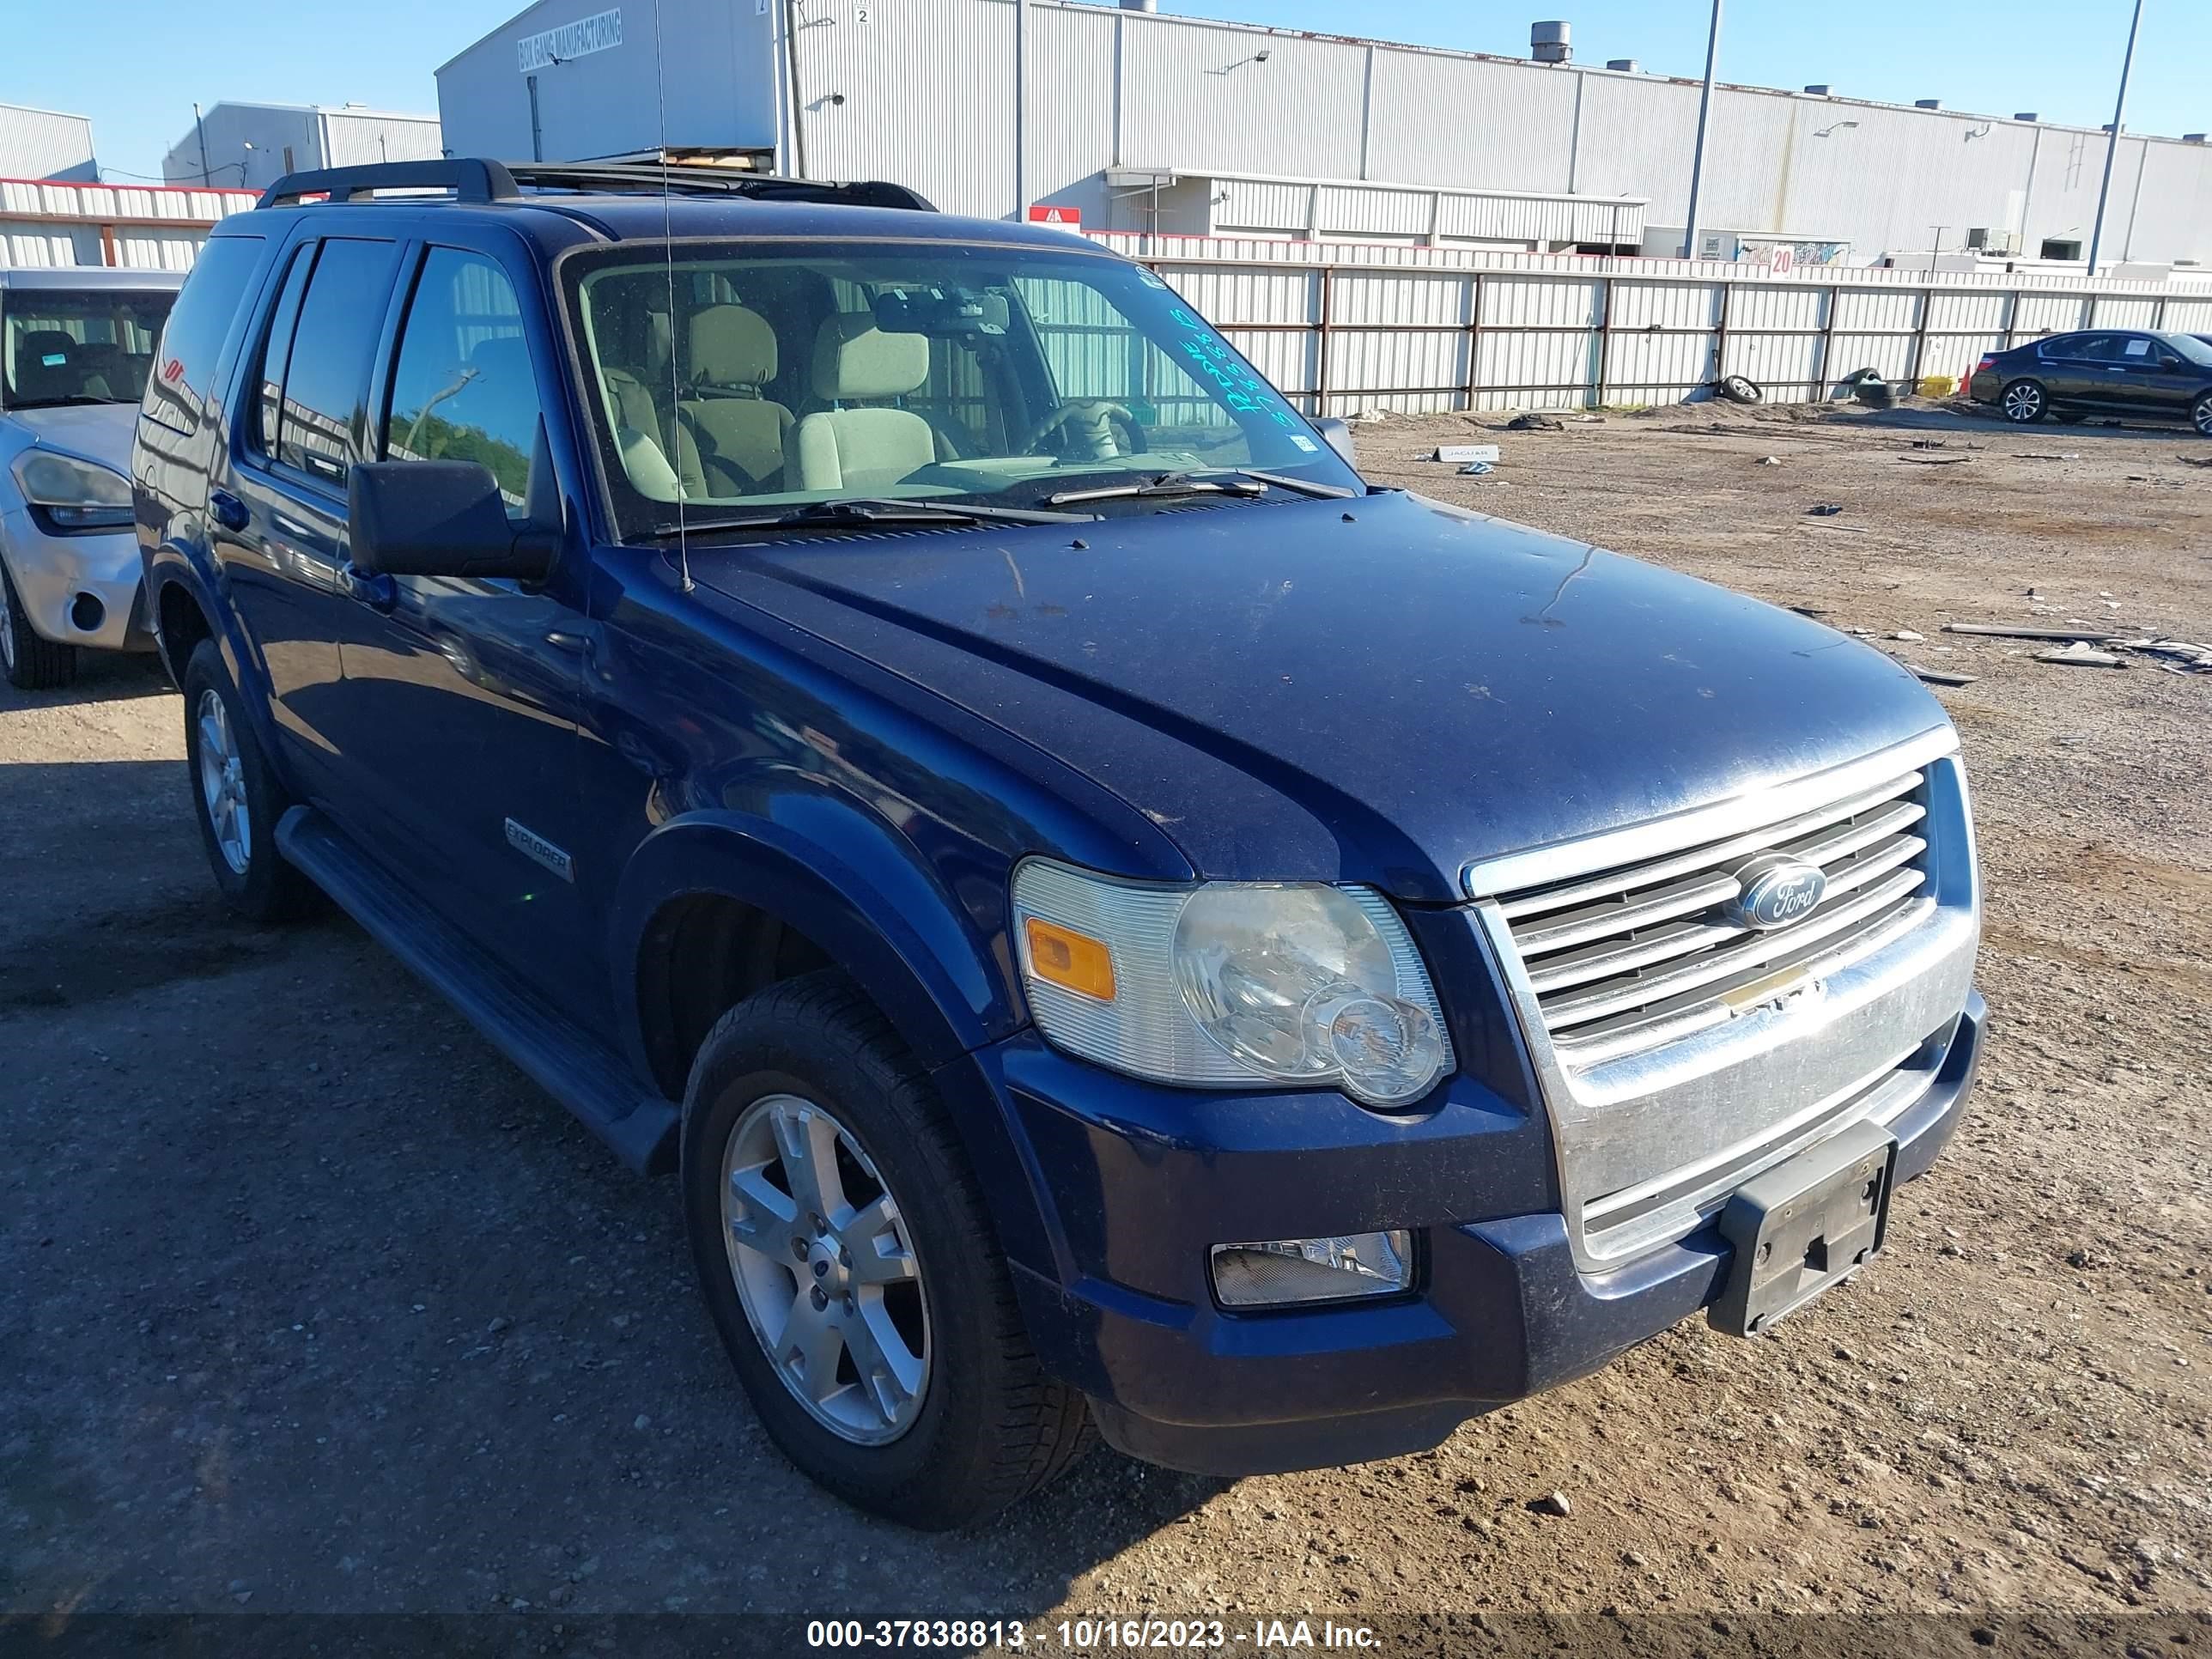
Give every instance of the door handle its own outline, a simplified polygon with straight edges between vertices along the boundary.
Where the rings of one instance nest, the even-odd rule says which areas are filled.
[[[208,501],[210,514],[222,527],[234,532],[243,531],[250,522],[250,513],[243,501],[226,489],[216,488],[210,490]]]
[[[398,591],[392,577],[387,574],[369,572],[349,562],[343,567],[340,575],[340,585],[349,597],[375,611],[387,613],[395,608],[398,599]]]
[[[569,654],[589,655],[594,647],[593,635],[589,629],[556,628],[545,633],[544,641],[549,647]]]

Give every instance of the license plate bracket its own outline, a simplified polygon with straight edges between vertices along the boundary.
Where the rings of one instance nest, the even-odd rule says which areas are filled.
[[[1898,1143],[1880,1124],[1856,1123],[1754,1177],[1732,1196],[1720,1216],[1719,1228],[1734,1249],[1723,1290],[1708,1314],[1713,1327],[1732,1335],[1759,1334],[1863,1266],[1884,1244]]]

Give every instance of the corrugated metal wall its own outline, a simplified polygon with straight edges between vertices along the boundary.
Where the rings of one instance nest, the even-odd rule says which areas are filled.
[[[1344,414],[1373,407],[1405,411],[1646,404],[1680,400],[1727,374],[1753,379],[1775,403],[1818,400],[1852,370],[1870,367],[1888,379],[1966,373],[1981,353],[2047,332],[2101,325],[2212,332],[2212,288],[2046,277],[1926,277],[1894,270],[1826,270],[1802,276],[1754,276],[1720,262],[1610,260],[1273,241],[1101,234],[1093,239],[1143,260],[1229,336],[1278,386],[1310,413]]]
[[[216,219],[252,207],[255,197],[242,192],[137,185],[30,182],[0,179],[0,264],[36,267],[115,264],[123,268],[188,270],[210,227]]]
[[[87,117],[0,102],[0,179],[89,180],[97,178],[91,124]]]

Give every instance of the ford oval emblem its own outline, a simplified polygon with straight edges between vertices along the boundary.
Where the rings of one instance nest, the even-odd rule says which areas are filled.
[[[1764,854],[1750,860],[1734,872],[1741,884],[1740,895],[1725,907],[1729,919],[1757,931],[1771,931],[1788,927],[1802,920],[1818,907],[1825,895],[1826,882],[1823,871],[1817,865],[1781,854]]]

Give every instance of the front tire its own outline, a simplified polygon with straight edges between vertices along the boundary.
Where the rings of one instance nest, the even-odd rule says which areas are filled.
[[[1091,1443],[1084,1396],[1044,1374],[1023,1329],[1008,1270],[971,1171],[934,1087],[878,1011],[843,975],[827,970],[779,982],[729,1011],[708,1035],[693,1067],[684,1102],[681,1173],[687,1230],[703,1295],[728,1354],[769,1437],[805,1474],[854,1506],[922,1530],[941,1530],[981,1522],[1060,1473]]]
[[[183,681],[189,788],[210,869],[227,903],[239,915],[257,922],[270,922],[298,915],[312,907],[316,891],[303,873],[283,860],[275,843],[276,823],[289,805],[243,714],[240,699],[216,642],[204,639],[193,649]]]
[[[2049,411],[2049,400],[2044,388],[2037,382],[2027,379],[2007,383],[2000,393],[2000,409],[2005,419],[2017,424],[2028,424],[2041,421]]]
[[[0,561],[0,667],[10,684],[21,690],[33,690],[57,689],[69,684],[76,677],[77,660],[74,646],[48,641],[32,629],[4,561]]]

